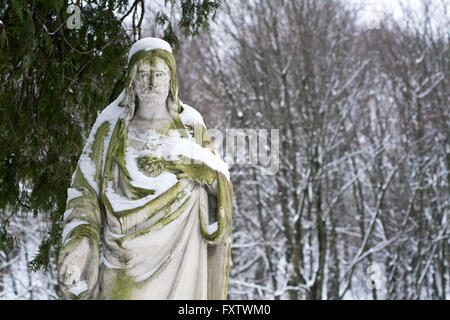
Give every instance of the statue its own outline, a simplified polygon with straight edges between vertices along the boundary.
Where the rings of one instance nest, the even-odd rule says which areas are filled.
[[[232,189],[226,164],[215,154],[201,116],[196,110],[180,101],[177,96],[178,84],[175,61],[169,44],[161,39],[145,38],[134,43],[129,52],[126,87],[117,99],[102,111],[96,120],[80,158],[69,189],[62,236],[62,246],[58,261],[58,280],[63,293],[67,299],[226,299],[227,291],[231,237]]]

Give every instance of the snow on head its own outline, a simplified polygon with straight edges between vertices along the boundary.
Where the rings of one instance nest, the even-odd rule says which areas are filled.
[[[130,49],[128,56],[128,63],[131,59],[131,57],[139,51],[143,50],[150,51],[148,50],[160,49],[165,50],[171,53],[173,52],[169,43],[161,39],[157,38],[148,37],[146,38],[141,39],[134,43]]]

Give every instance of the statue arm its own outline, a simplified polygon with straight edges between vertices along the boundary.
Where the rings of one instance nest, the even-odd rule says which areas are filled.
[[[208,299],[227,299],[227,294],[231,245],[232,212],[233,206],[233,187],[230,181],[220,172],[216,171],[216,177],[209,185],[209,193],[215,196],[217,205],[209,208],[212,212],[216,219],[218,226],[217,234],[214,241],[209,241],[208,252]],[[212,146],[211,139],[205,127],[202,136],[202,147],[209,148],[214,154],[215,152]],[[213,236],[215,233],[206,235],[205,230],[202,228],[203,237],[207,238]]]
[[[217,238],[213,241],[209,241],[208,250],[208,299],[227,299],[227,293],[231,247],[232,208],[233,187],[231,183],[222,173],[218,173],[217,180],[218,189],[217,198],[216,218],[218,223]],[[204,229],[202,231],[203,238],[205,236]],[[207,235],[209,238],[215,234]]]
[[[71,299],[91,298],[98,279],[99,261],[100,256],[99,247],[101,223],[101,215],[100,204],[96,194],[86,181],[78,167],[76,172],[74,181],[68,194],[75,193],[77,197],[69,200],[66,209],[64,223],[62,245],[58,261],[58,278],[60,287],[66,298]]]
[[[102,209],[99,197],[100,183],[103,165],[103,153],[104,139],[108,130],[108,125],[101,125],[95,131],[91,132],[87,146],[80,157],[72,182],[71,186],[68,190],[68,198],[64,220],[64,225],[62,237],[62,247],[59,254],[58,265],[58,279],[60,287],[66,298],[71,299],[87,299],[93,297],[97,284],[100,260],[100,242],[102,223]]]
[[[200,202],[208,204],[208,195],[214,197],[217,205],[213,206],[206,205],[205,207],[200,206],[200,227],[203,238],[209,243],[208,248],[208,299],[226,299],[227,293],[231,242],[232,208],[233,187],[231,183],[223,173],[207,168],[203,169],[199,166],[191,165],[187,173],[185,168],[181,168],[182,174],[178,177],[185,177],[190,178],[202,183],[205,187],[205,192],[202,193],[203,200]],[[205,126],[200,123],[197,123],[192,126],[192,130],[197,142],[204,148],[208,148],[215,154],[209,135]],[[210,209],[211,211],[211,216],[214,216],[217,228],[216,230],[208,228],[207,224],[212,225],[208,219]]]
[[[232,199],[232,195],[233,191],[231,182],[226,178],[224,174],[216,170],[210,168],[204,164],[190,164],[189,167],[190,172],[187,175],[203,185],[210,198],[215,198],[215,201],[207,201],[217,204],[213,206],[207,206],[207,211],[212,211],[211,215],[207,212],[200,213],[201,230],[203,237],[211,243],[229,242],[227,239],[231,231]],[[200,124],[194,124],[194,130],[202,133],[195,135],[202,138],[196,141],[203,147],[211,150],[215,155],[215,152],[212,146],[211,139],[206,128]],[[209,232],[205,220],[205,216],[214,216],[214,221],[217,225],[217,229],[213,232]],[[206,208],[200,208],[200,210],[206,211]],[[186,172],[185,168],[183,171]]]

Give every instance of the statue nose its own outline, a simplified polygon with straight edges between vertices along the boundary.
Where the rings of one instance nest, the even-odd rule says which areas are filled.
[[[154,86],[155,80],[154,73],[152,72],[150,73],[149,82],[149,89],[151,90]]]

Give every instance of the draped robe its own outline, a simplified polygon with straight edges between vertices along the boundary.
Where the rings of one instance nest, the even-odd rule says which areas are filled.
[[[102,111],[95,123],[79,161],[68,192],[67,208],[64,217],[63,244],[58,261],[59,269],[66,258],[83,242],[88,242],[89,250],[80,254],[87,256],[88,263],[81,270],[84,287],[77,284],[70,286],[60,285],[67,299],[226,299],[229,267],[231,232],[232,190],[225,164],[219,161],[206,163],[199,159],[194,162],[181,162],[162,155],[148,149],[144,156],[139,156],[139,145],[131,142],[136,139],[125,120],[125,109],[118,104],[125,98],[123,92],[118,99]],[[202,150],[214,154],[200,115],[189,106],[183,105],[182,112],[174,117],[169,131],[160,135],[163,141],[173,129],[184,134],[179,143],[195,141]],[[217,200],[217,207],[209,207],[208,194]],[[183,117],[183,113],[190,113],[190,117]],[[215,222],[209,220],[210,216]]]

